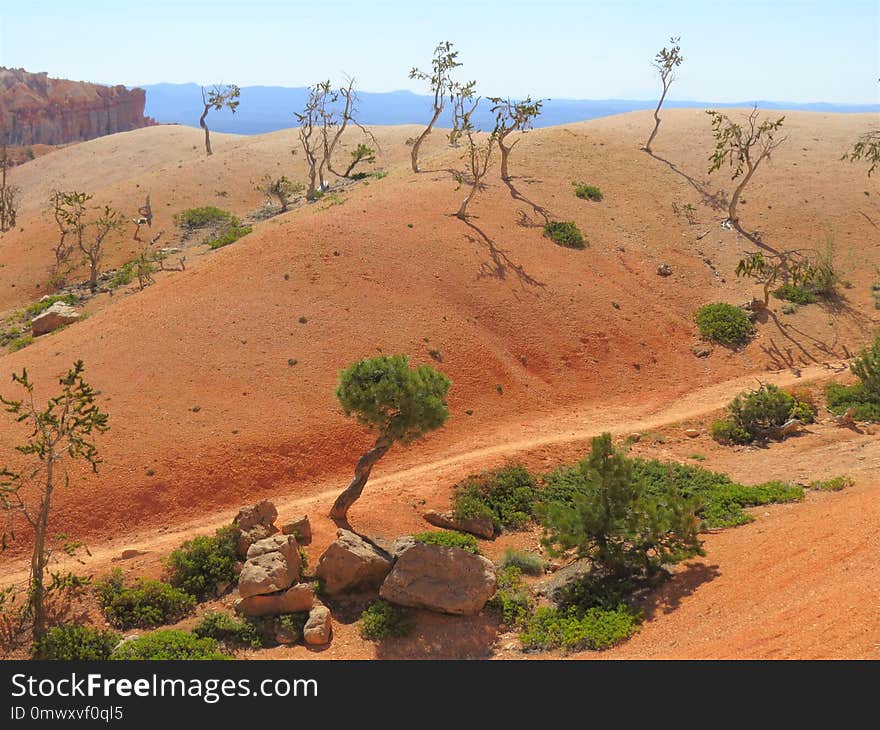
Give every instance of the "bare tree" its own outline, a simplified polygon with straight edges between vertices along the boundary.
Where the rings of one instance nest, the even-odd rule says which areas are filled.
[[[356,119],[358,98],[354,79],[350,78],[347,85],[342,87],[335,91],[328,90],[322,116],[322,138],[327,170],[340,177],[348,177],[353,169],[359,162],[367,160],[371,162],[375,159],[375,150],[360,143],[353,154],[354,160],[343,174],[338,173],[333,167],[333,154],[349,124],[356,126],[374,145],[378,146],[373,134]],[[342,100],[341,109],[335,106]]]
[[[465,139],[466,149],[464,159],[471,178],[469,190],[455,215],[462,220],[467,220],[467,208],[483,185],[482,181],[486,174],[498,135],[497,127],[487,135],[482,134],[473,124],[472,117],[479,105],[480,97],[473,97],[472,87],[468,86],[464,90],[469,95],[457,99],[455,106],[457,111],[453,126],[453,133]],[[459,185],[463,183],[463,177],[458,177]]]
[[[651,145],[656,135],[661,123],[659,112],[675,77],[675,69],[683,63],[684,59],[680,52],[681,50],[679,45],[680,37],[670,37],[670,48],[665,47],[655,56],[654,67],[656,68],[662,84],[662,93],[654,113],[655,125],[643,149],[650,154],[652,153]]]
[[[411,153],[411,163],[413,172],[418,173],[419,169],[418,159],[420,147],[432,130],[444,109],[447,100],[453,92],[455,83],[451,76],[451,72],[462,63],[457,61],[458,51],[453,50],[453,44],[448,41],[439,44],[435,49],[430,72],[425,72],[416,68],[410,69],[409,78],[428,81],[433,97],[433,114],[426,128],[413,142]]]
[[[89,287],[92,294],[96,293],[99,267],[104,255],[104,243],[107,236],[112,232],[122,229],[126,222],[121,212],[105,205],[100,215],[90,224],[91,234],[87,236],[81,235],[78,241],[79,246],[89,264]]]
[[[53,216],[59,230],[59,238],[53,249],[55,260],[51,278],[56,285],[62,285],[71,268],[70,259],[77,247],[84,234],[85,224],[86,205],[92,196],[85,193],[75,191],[69,192],[56,190],[51,193],[49,201]]]
[[[209,89],[201,88],[202,98],[204,108],[199,123],[205,134],[205,146],[207,155],[213,155],[210,139],[210,132],[206,120],[210,110],[220,111],[225,106],[234,114],[239,104],[240,88],[234,85],[216,85]]]
[[[138,208],[138,217],[133,220],[135,227],[133,238],[133,240],[140,242],[139,232],[142,225],[146,225],[151,228],[153,216],[151,205],[150,195],[148,193],[144,205]]]
[[[709,158],[711,162],[709,173],[720,170],[723,165],[728,164],[734,169],[731,180],[740,180],[730,200],[728,207],[728,215],[730,223],[741,231],[737,214],[737,205],[744,190],[763,161],[769,159],[773,151],[787,140],[787,136],[778,136],[785,117],[780,117],[774,121],[769,119],[759,120],[759,112],[756,104],[743,124],[733,121],[729,116],[713,110],[706,110],[712,121],[712,129],[716,144],[713,154]]]
[[[513,148],[523,137],[519,137],[508,144],[506,143],[507,137],[516,132],[525,132],[532,128],[533,120],[540,115],[543,100],[532,101],[530,97],[518,102],[513,102],[509,99],[504,99],[497,97],[492,97],[488,100],[494,104],[490,111],[495,114],[495,132],[501,155],[501,178],[506,181],[510,179],[508,164],[510,154]]]
[[[8,152],[7,139],[8,135],[5,117],[0,119],[0,233],[4,233],[15,227],[18,205],[19,188],[7,182],[7,171],[12,165]]]
[[[319,83],[310,89],[310,93],[303,111],[294,114],[299,124],[299,137],[309,169],[309,181],[306,193],[306,199],[310,201],[315,200],[317,196],[318,184],[324,190],[323,170],[324,164],[324,154],[323,137],[321,132],[327,101],[327,96],[331,93],[329,81]]]

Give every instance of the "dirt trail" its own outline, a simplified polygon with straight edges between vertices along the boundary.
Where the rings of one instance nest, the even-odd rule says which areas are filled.
[[[359,530],[379,533],[389,518],[387,511],[376,509],[378,504],[406,504],[441,493],[445,499],[449,486],[467,474],[534,452],[573,445],[585,445],[593,437],[607,431],[617,434],[640,432],[703,417],[725,406],[734,395],[755,384],[758,375],[752,374],[696,390],[668,404],[646,409],[622,408],[613,411],[590,404],[580,409],[572,409],[538,421],[501,425],[486,436],[487,445],[456,452],[417,466],[374,477],[352,515]],[[135,550],[155,557],[166,555],[183,541],[197,534],[203,534],[230,522],[231,511],[224,510],[202,516],[198,519],[145,532],[132,531],[124,537],[109,540],[101,545],[90,545],[82,564],[62,561],[57,564],[97,573],[116,561],[123,550]],[[310,514],[316,535],[315,544],[318,548],[335,538],[335,526],[325,515],[327,507],[345,484],[338,478],[324,480],[309,495],[290,498],[272,496],[281,517],[303,513]],[[785,386],[829,378],[844,365],[838,361],[805,368],[797,373],[785,371],[760,375],[760,381]],[[27,578],[26,560],[22,559],[10,563],[0,582],[4,586]],[[398,512],[390,521],[400,529],[400,516]],[[365,503],[374,505],[370,510],[363,510]]]

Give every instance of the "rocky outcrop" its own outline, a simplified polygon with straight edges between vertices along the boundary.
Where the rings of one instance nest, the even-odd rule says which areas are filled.
[[[8,143],[12,145],[55,145],[87,140],[114,133],[128,131],[155,124],[154,120],[144,116],[146,93],[143,89],[128,89],[122,85],[110,87],[89,83],[49,78],[46,73],[30,73],[22,69],[9,69],[0,67],[0,116],[7,119]]]
[[[62,302],[56,302],[46,310],[33,319],[31,324],[32,330],[32,334],[34,337],[49,333],[63,326],[74,323],[80,319],[80,315],[73,307]]]
[[[313,588],[309,584],[299,583],[286,590],[266,595],[254,595],[239,600],[234,603],[234,610],[243,616],[251,618],[265,616],[271,616],[308,611],[313,607],[315,600]]]
[[[262,539],[249,547],[247,559],[239,577],[239,595],[244,599],[254,596],[274,593],[285,590],[301,578],[302,564],[296,541],[292,536],[278,536]]]
[[[311,543],[312,537],[312,533],[310,521],[307,515],[301,515],[283,524],[281,530],[284,535],[293,535],[301,545],[307,545]]]
[[[278,530],[274,523],[277,517],[277,509],[271,501],[263,500],[253,505],[243,507],[232,522],[240,530],[237,547],[237,551],[240,557],[245,557],[248,553],[250,546],[256,542],[275,534]]]
[[[392,603],[446,613],[470,615],[478,613],[495,592],[496,584],[495,566],[487,558],[459,549],[418,543],[402,553],[380,588],[380,596]]]
[[[468,533],[484,539],[495,539],[495,526],[493,520],[486,518],[471,518],[457,519],[451,511],[440,512],[431,510],[423,514],[423,518],[430,524],[442,528]]]
[[[330,595],[363,591],[377,590],[391,569],[391,561],[390,556],[354,533],[340,528],[337,540],[329,546],[319,559],[315,575],[323,581],[323,589]]]

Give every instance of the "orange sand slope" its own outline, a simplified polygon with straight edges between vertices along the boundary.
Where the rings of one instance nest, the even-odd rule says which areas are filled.
[[[461,198],[450,169],[461,168],[461,151],[447,148],[439,132],[432,137],[420,176],[408,171],[406,139],[416,128],[375,129],[389,176],[351,187],[338,196],[258,224],[251,235],[222,250],[189,257],[186,272],[165,275],[145,291],[103,298],[87,320],[3,358],[1,392],[12,394],[9,374],[26,366],[45,395],[52,379],[77,358],[85,360],[88,378],[105,396],[113,430],[100,441],[105,463],[99,475],[58,496],[56,524],[74,536],[119,536],[136,526],[170,524],[267,494],[308,494],[332,475],[342,480],[369,437],[342,416],[332,396],[337,371],[354,359],[380,353],[409,353],[415,362],[433,362],[428,350],[437,350],[454,384],[450,401],[453,416],[444,430],[409,450],[394,449],[380,466],[389,472],[449,455],[480,437],[582,404],[652,407],[703,384],[754,371],[840,359],[869,338],[875,318],[869,287],[878,259],[878,194],[862,169],[838,161],[847,144],[874,121],[867,115],[787,114],[790,140],[757,175],[740,212],[744,225],[760,230],[769,245],[792,248],[821,244],[824,226],[835,233],[839,267],[852,284],[843,306],[830,310],[813,306],[760,325],[758,338],[741,354],[718,349],[707,359],[694,358],[692,311],[707,300],[745,301],[756,289],[732,275],[736,260],[753,245],[720,227],[724,214],[711,206],[730,181],[718,174],[703,186],[711,141],[706,116],[697,109],[667,113],[652,158],[639,151],[650,115],[638,113],[530,132],[514,152],[510,189],[494,173],[473,205],[469,224],[449,216]],[[193,205],[216,204],[243,216],[263,203],[253,184],[267,171],[303,179],[302,154],[292,156],[295,130],[248,138],[213,134],[215,156],[205,159],[200,130],[163,126],[116,135],[59,150],[13,170],[13,180],[24,192],[19,230],[0,239],[0,307],[9,308],[37,299],[51,259],[52,226],[44,205],[52,187],[80,188],[131,213],[148,191],[167,245],[175,240],[170,215]],[[585,252],[562,249],[541,236],[542,207],[559,220],[575,220],[591,242]],[[574,198],[571,181],[599,184],[606,198],[599,205]],[[136,245],[127,239],[113,244],[109,265],[131,258]],[[697,226],[673,215],[672,202],[697,206]],[[0,427],[6,453],[21,433],[4,421]],[[674,267],[668,279],[654,273],[661,261]],[[357,510],[380,508],[364,500]]]

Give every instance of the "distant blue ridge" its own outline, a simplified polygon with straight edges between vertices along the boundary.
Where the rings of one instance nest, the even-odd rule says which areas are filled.
[[[296,126],[293,112],[303,109],[309,89],[269,86],[241,87],[240,107],[234,115],[227,110],[210,112],[210,126],[213,131],[248,135],[265,133]],[[415,94],[409,91],[380,92],[359,92],[359,121],[368,125],[424,124],[430,115],[431,97]],[[145,114],[161,122],[196,126],[202,110],[200,88],[197,84],[161,84],[140,86],[147,91]],[[542,114],[535,122],[536,127],[554,126],[655,107],[657,100],[584,100],[552,99],[544,102]],[[845,104],[756,101],[761,109],[846,113],[880,113],[880,104]],[[722,108],[751,106],[753,101],[726,103],[694,101],[667,101],[665,106],[671,108]],[[475,120],[479,127],[491,126],[492,118],[487,104]],[[445,111],[438,124],[451,127],[451,116]]]

